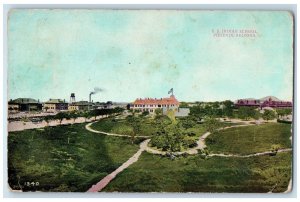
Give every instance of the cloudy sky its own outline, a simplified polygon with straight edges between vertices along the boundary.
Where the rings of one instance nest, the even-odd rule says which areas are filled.
[[[292,100],[293,84],[293,59],[292,18],[288,12],[238,12],[186,11],[124,11],[78,10],[14,10],[10,12],[8,32],[8,79],[9,91],[8,98],[29,97],[44,101],[50,98],[59,98],[69,100],[70,93],[75,93],[77,100],[88,100],[89,92],[98,87],[105,90],[93,96],[93,101],[132,101],[136,98],[145,97],[166,97],[169,89],[174,87],[174,93],[180,101],[208,101],[254,97],[259,98],[270,95],[286,100]],[[219,29],[234,29],[238,30],[253,29],[257,32],[256,37],[215,37],[212,33]]]

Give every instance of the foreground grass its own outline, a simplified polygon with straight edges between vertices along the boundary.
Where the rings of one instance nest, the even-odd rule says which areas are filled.
[[[239,158],[230,158],[214,157],[207,159],[203,159],[198,155],[178,158],[173,161],[165,157],[161,157],[157,155],[143,153],[138,162],[134,164],[117,176],[103,191],[110,192],[116,191],[121,192],[229,192],[252,193],[264,193],[273,190],[273,192],[284,192],[287,188],[291,175],[291,152],[287,153],[279,153],[275,156],[262,156],[243,159]]]
[[[21,189],[25,191],[37,190],[44,191],[85,191],[93,184],[94,184],[121,165],[138,150],[139,146],[138,144],[140,140],[136,140],[136,144],[131,144],[130,139],[126,138],[102,136],[88,131],[84,128],[85,124],[77,124],[70,126],[64,126],[50,127],[43,129],[28,130],[20,132],[10,132],[8,138],[8,164],[9,184],[12,189]],[[26,185],[28,181],[32,185]],[[38,182],[38,185],[32,183]]]
[[[247,154],[268,151],[272,150],[272,145],[277,145],[281,148],[290,148],[291,146],[290,135],[291,137],[291,125],[283,123],[269,123],[267,124],[241,127],[237,128],[232,128],[212,134],[206,139],[206,144],[209,150],[213,153],[218,153]]]

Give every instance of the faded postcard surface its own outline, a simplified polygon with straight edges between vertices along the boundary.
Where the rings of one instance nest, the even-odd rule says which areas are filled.
[[[292,190],[292,157],[293,69],[293,16],[287,11],[211,11],[131,10],[14,9],[9,12],[8,28],[8,182],[12,191],[73,192],[169,192],[286,193]]]

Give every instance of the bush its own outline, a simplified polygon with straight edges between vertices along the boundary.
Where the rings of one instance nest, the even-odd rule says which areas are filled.
[[[292,121],[284,120],[277,119],[278,124],[279,123],[283,123],[290,124],[292,123]]]

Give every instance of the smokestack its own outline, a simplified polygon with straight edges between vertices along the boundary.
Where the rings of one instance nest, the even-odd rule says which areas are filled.
[[[91,102],[91,95],[95,93],[91,92],[89,95],[89,102]]]

